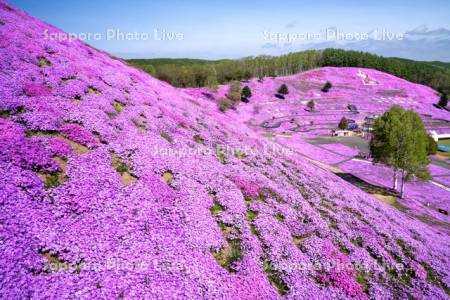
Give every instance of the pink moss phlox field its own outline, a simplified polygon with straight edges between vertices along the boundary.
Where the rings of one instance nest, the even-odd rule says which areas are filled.
[[[92,145],[96,143],[96,141],[93,135],[88,131],[79,125],[77,124],[66,124],[60,128],[60,133],[61,131],[62,135],[71,140],[75,142],[77,142],[84,145]]]
[[[125,62],[77,40],[60,38],[45,38],[45,31],[52,36],[65,36],[61,31],[0,0],[0,299],[408,299],[448,299],[450,239],[428,225],[384,204],[326,170],[316,167],[295,151],[268,151],[275,145],[284,150],[288,147],[268,140],[252,127],[272,117],[276,109],[255,114],[249,105],[227,113],[219,112],[214,101],[203,98],[204,89],[177,89],[129,66]],[[328,74],[336,87],[345,84],[345,77],[354,86],[355,69],[325,68],[290,77],[288,101],[302,101],[305,93],[318,99],[325,96],[313,88],[323,85],[321,72]],[[268,86],[249,81],[256,98],[275,93],[282,79],[264,79]],[[365,70],[379,82],[390,81],[390,90],[412,85],[377,71]],[[423,99],[436,100],[433,91],[417,85],[416,103]],[[358,86],[373,96],[378,92],[369,87]],[[290,147],[303,147],[302,142],[291,139]],[[256,116],[248,124],[243,116]],[[342,96],[337,88],[329,95]],[[345,161],[347,154],[333,156]],[[302,84],[302,78],[313,83]],[[230,149],[250,150],[244,153]],[[398,94],[398,101],[407,101]]]
[[[406,200],[402,202],[402,204],[413,209],[420,213],[426,211],[433,214],[434,217],[445,222],[449,221],[448,216],[437,212],[438,209],[450,210],[450,204],[448,200],[450,199],[450,190],[438,186],[430,182],[425,182],[417,179],[413,179],[405,184],[406,196]],[[393,170],[385,166],[378,164],[375,165],[368,161],[356,160],[351,160],[339,164],[338,167],[344,171],[352,174],[370,183],[388,188],[392,188],[393,174]],[[442,169],[438,167],[431,167],[431,174],[435,177],[431,180],[433,181],[441,182],[439,180],[446,177],[439,177],[432,174],[438,170]]]

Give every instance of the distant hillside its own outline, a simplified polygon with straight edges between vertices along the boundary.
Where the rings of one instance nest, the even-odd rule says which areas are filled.
[[[388,58],[363,52],[351,51],[336,49],[326,49],[319,51],[312,50],[293,53],[276,57],[272,56],[265,56],[249,57],[236,60],[217,60],[213,61],[197,59],[171,59],[167,58],[149,59],[131,59],[129,63],[144,70],[160,79],[179,87],[197,87],[210,85],[216,83],[224,83],[231,80],[240,80],[255,77],[289,75],[313,68],[328,66],[343,67],[366,67],[389,73],[413,82],[422,84],[450,93],[450,63],[438,62],[423,62],[397,58]]]
[[[61,31],[0,0],[0,299],[328,299],[448,299],[450,282],[448,263],[450,239],[430,224],[409,217],[328,171],[314,165],[289,147],[265,138],[238,118],[243,108],[224,113],[217,110],[215,102],[190,95],[186,89],[178,89],[91,47],[79,40],[46,39],[43,32],[53,35]],[[285,71],[293,71],[296,65],[289,55]],[[298,87],[313,93],[318,89],[312,84]],[[183,66],[181,79],[186,79],[190,68]],[[332,79],[337,93],[340,88],[338,78]],[[376,80],[383,75],[367,73]]]

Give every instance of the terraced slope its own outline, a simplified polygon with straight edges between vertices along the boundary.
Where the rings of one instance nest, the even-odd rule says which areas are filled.
[[[257,128],[261,127],[272,130],[277,133],[287,133],[303,137],[327,134],[333,129],[337,129],[337,125],[343,116],[358,122],[363,122],[366,116],[381,114],[393,105],[400,105],[407,109],[412,109],[420,114],[427,128],[439,132],[445,133],[450,131],[450,113],[446,110],[440,109],[435,105],[439,100],[439,94],[431,88],[421,85],[412,83],[389,74],[371,69],[324,67],[289,76],[259,79],[253,79],[246,82],[242,82],[242,86],[249,85],[253,94],[247,105],[241,105],[236,113],[237,119],[250,124]],[[223,85],[216,92],[212,92],[206,88],[190,88],[185,90],[191,95],[202,98],[206,100],[213,99],[217,100],[228,92],[229,86]],[[277,91],[282,84],[287,84],[289,93],[282,100],[276,96]],[[310,100],[315,101],[315,110],[311,112],[307,105]],[[328,92],[322,91],[323,87],[328,80],[332,85]],[[358,115],[348,109],[348,105],[354,105],[358,111]]]
[[[0,12],[0,299],[265,299],[424,298],[447,299],[449,291],[449,238],[385,205],[328,172],[311,165],[295,153],[262,138],[251,129],[235,122],[231,116],[218,112],[214,103],[199,99],[155,79],[106,54],[77,41],[45,39],[45,32],[62,32],[1,1]]]

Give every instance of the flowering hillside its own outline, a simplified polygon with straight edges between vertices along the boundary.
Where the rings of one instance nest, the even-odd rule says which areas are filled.
[[[270,127],[276,132],[282,132],[304,136],[313,136],[325,133],[337,128],[341,116],[363,123],[365,117],[381,114],[393,105],[400,105],[407,109],[412,109],[421,115],[427,128],[439,132],[448,132],[450,128],[450,115],[448,111],[440,109],[435,106],[439,99],[438,93],[429,87],[409,82],[391,75],[370,69],[325,67],[290,76],[259,79],[254,79],[241,83],[250,87],[253,95],[250,99],[250,104],[239,108],[238,118],[256,127]],[[218,99],[226,94],[228,90],[228,86],[220,86],[217,92],[212,92],[205,88],[197,89],[186,89],[189,94],[207,99]],[[287,85],[289,92],[282,100],[276,97],[277,90],[283,84]],[[326,92],[321,89],[328,80],[332,83],[332,87]],[[311,100],[315,102],[315,108],[313,112],[306,105]],[[354,105],[358,111],[358,115],[348,109],[348,105]]]
[[[62,33],[58,30],[0,0],[0,299],[9,299],[376,299],[423,298],[448,299],[450,283],[450,238],[422,222],[411,219],[325,170],[312,165],[297,153],[263,138],[260,134],[236,120],[233,115],[220,113],[213,102],[157,80],[117,59],[76,40],[54,40],[45,38],[44,32]]]

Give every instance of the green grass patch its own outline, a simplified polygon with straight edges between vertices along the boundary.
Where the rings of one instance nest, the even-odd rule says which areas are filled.
[[[331,211],[336,212],[336,208],[330,205],[323,200],[320,203],[321,206]]]
[[[17,109],[13,110],[0,110],[0,118],[8,118],[12,116],[17,115],[23,114],[26,110],[25,111],[25,107],[21,106],[20,105]]]
[[[128,172],[129,172],[129,167],[124,163],[118,160],[117,161],[113,163],[116,171],[122,175],[123,173]]]
[[[9,111],[0,111],[0,118],[5,118],[5,119],[10,117],[11,115]]]
[[[120,102],[116,100],[114,100],[112,104],[114,108],[117,113],[121,113],[124,110],[125,106],[125,105]]]
[[[51,66],[51,62],[47,59],[44,57],[40,56],[39,58],[38,56],[38,59],[40,67],[49,67]]]
[[[244,159],[249,156],[245,153],[240,151],[235,151],[234,154],[235,157],[239,159]]]
[[[450,152],[447,151],[447,152],[442,151],[438,150],[437,153],[438,155],[443,156],[449,158],[450,158]]]
[[[350,254],[350,250],[345,246],[342,244],[340,243],[337,245],[339,249],[341,252],[342,253],[346,255]]]
[[[359,247],[363,247],[363,241],[362,237],[358,236],[359,237],[353,238],[352,237],[351,241],[354,245]]]
[[[233,267],[233,264],[241,259],[243,255],[242,250],[241,240],[237,239],[227,239],[227,245],[218,251],[213,251],[211,252],[214,258],[216,259],[217,263],[229,272],[234,273],[235,271]]]
[[[45,189],[47,190],[58,187],[59,186],[63,183],[62,182],[66,181],[62,172],[58,171],[50,173],[39,173],[39,175],[44,183]]]
[[[223,164],[226,164],[226,156],[223,152],[219,147],[217,147],[215,152],[217,157],[218,157],[219,161]]]
[[[95,95],[101,94],[101,91],[98,89],[92,86],[89,86],[87,90],[87,93],[93,94],[97,94]]]
[[[284,215],[281,214],[281,213],[277,213],[276,212],[275,217],[277,220],[277,221],[281,222],[284,221],[285,218]]]
[[[294,235],[292,236],[293,242],[296,246],[300,247],[300,248],[303,252],[307,252],[302,248],[302,243],[309,238],[314,235],[317,235],[317,233],[316,231],[312,231],[301,235]]]
[[[450,288],[443,282],[441,278],[432,268],[432,267],[425,263],[421,263],[424,268],[427,274],[427,279],[428,281],[436,286],[440,287],[442,289],[450,296]]]
[[[225,210],[223,206],[216,202],[214,202],[214,204],[210,209],[212,215],[215,216],[220,212],[224,211]]]
[[[167,133],[165,131],[161,131],[160,134],[160,136],[170,143],[174,142],[173,141],[173,138]]]
[[[111,153],[112,159],[112,165],[115,170],[120,174],[121,180],[124,185],[127,186],[133,183],[137,180],[137,177],[133,175],[128,165],[121,160],[113,153]]]
[[[355,209],[348,207],[344,207],[344,210],[352,214],[359,219],[363,218],[362,217],[362,216],[361,212],[355,210]]]
[[[256,228],[255,225],[251,224],[250,225],[250,229],[251,233],[258,237],[259,235],[259,233]]]
[[[132,122],[135,126],[136,127],[141,131],[145,131],[145,129],[146,129],[144,125],[140,124],[137,120],[133,119],[132,118]]]
[[[270,188],[264,187],[259,190],[259,196],[261,201],[266,202],[266,199],[270,197],[279,203],[282,204],[286,203],[282,197],[276,192],[272,189]]]
[[[368,291],[368,283],[367,274],[364,272],[359,272],[357,275],[356,280],[362,288],[365,293],[369,292]]]
[[[402,250],[404,255],[409,258],[414,259],[414,254],[413,256],[414,248],[408,245],[401,239],[397,239],[396,241],[399,246],[400,246]]]
[[[267,274],[269,281],[277,290],[280,295],[285,295],[289,292],[289,288],[285,282],[283,280],[281,275],[282,275],[279,271],[273,268],[271,262],[267,261],[266,260],[263,264],[263,269],[266,274]]]
[[[117,116],[117,112],[108,111],[106,112],[105,112],[107,116],[111,119],[112,119]]]
[[[193,136],[193,140],[197,143],[199,144],[206,145],[205,140],[199,135],[197,134]]]
[[[45,185],[46,189],[54,188],[59,186],[61,183],[59,179],[59,177],[57,173],[50,173],[52,174],[47,174],[45,177]]]
[[[304,234],[306,235],[295,235],[291,238],[293,238],[293,243],[298,246],[299,245],[304,241],[311,235],[308,234]]]
[[[258,212],[253,211],[249,210],[250,211],[247,211],[246,217],[248,221],[252,222],[253,221],[257,218]]]

